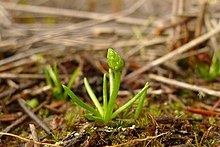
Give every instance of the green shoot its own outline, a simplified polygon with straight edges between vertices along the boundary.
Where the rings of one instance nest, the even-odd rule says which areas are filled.
[[[54,96],[56,100],[66,100],[67,96],[67,92],[65,91],[63,91],[62,85],[60,80],[58,72],[57,67],[55,64],[53,67],[49,66],[46,67],[45,71],[46,81],[47,85],[49,85]],[[73,73],[71,76],[70,80],[67,86],[69,88],[71,88],[74,83],[80,72],[80,70],[78,67]]]
[[[218,58],[216,53],[214,53],[212,58],[212,62],[211,65],[205,64],[200,64],[198,70],[199,73],[201,77],[208,80],[212,80],[219,76],[220,74],[220,59]]]
[[[134,118],[135,119],[137,119],[140,113],[143,106],[145,97],[149,86],[147,82],[144,88],[125,104],[114,111],[115,104],[118,93],[120,86],[121,73],[124,66],[124,62],[121,58],[113,49],[109,48],[107,56],[109,69],[109,93],[108,90],[108,81],[106,75],[103,76],[103,104],[100,104],[89,83],[87,79],[85,77],[84,80],[84,84],[88,93],[96,108],[96,109],[93,108],[81,100],[71,91],[69,87],[63,85],[63,87],[65,91],[71,98],[74,102],[88,111],[93,114],[86,114],[85,117],[90,120],[94,121],[107,123],[116,117],[123,111],[133,105],[135,101],[139,100],[138,106],[135,113]]]

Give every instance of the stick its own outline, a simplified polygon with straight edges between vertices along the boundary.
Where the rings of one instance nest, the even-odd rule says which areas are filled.
[[[149,63],[138,69],[127,75],[124,79],[125,80],[129,81],[127,82],[131,82],[137,79],[134,77],[136,77],[140,74],[146,71],[155,66],[157,66],[171,59],[176,56],[185,52],[195,46],[205,41],[214,35],[220,32],[220,25],[214,29],[203,35],[193,40],[188,43],[165,55]]]
[[[43,121],[42,121],[32,112],[31,111],[25,104],[25,101],[23,99],[19,98],[18,100],[19,104],[23,109],[28,116],[36,122],[37,122],[37,124],[43,128],[48,134],[51,134],[51,130],[47,127]]]
[[[48,46],[44,46],[42,47],[36,48],[23,52],[17,54],[4,59],[0,60],[0,66],[16,61],[21,59],[29,57],[36,54],[49,51],[54,49],[57,49],[57,47],[55,48],[54,45],[46,45]]]
[[[183,88],[199,92],[201,92],[211,95],[215,96],[220,97],[220,91],[218,91],[199,86],[186,83],[167,78],[153,74],[149,74],[149,78],[157,81],[162,82],[167,84],[172,85]]]
[[[196,21],[195,30],[194,36],[195,38],[199,36],[200,36],[201,33],[204,20],[205,12],[206,14],[206,9],[208,4],[207,1],[204,1],[201,7],[201,10],[200,10]]]
[[[210,38],[210,42],[212,47],[213,48],[215,53],[216,53],[218,59],[220,60],[220,47],[219,49],[220,46],[216,37],[214,36]],[[205,21],[205,25],[208,31],[212,30],[213,28],[210,20],[210,16],[207,14],[206,14],[204,19]]]
[[[38,138],[35,126],[33,125],[35,124],[29,124],[30,129],[33,140],[33,141],[38,142]],[[34,143],[34,147],[40,147],[38,144]]]
[[[36,81],[32,80],[33,81],[29,81],[25,83],[19,84],[18,88],[13,88],[3,91],[5,92],[0,93],[0,99],[1,99],[10,95],[14,94],[16,91],[25,89],[30,87],[37,83]]]
[[[0,138],[2,137],[2,133],[6,133],[10,131],[11,131],[11,129],[15,127],[21,123],[27,118],[29,117],[26,115],[24,115],[18,119],[12,123],[12,124],[8,126],[3,130],[1,131]],[[46,100],[39,105],[39,106],[32,110],[33,113],[37,112],[39,110],[45,105],[47,104],[49,99]]]
[[[189,107],[190,108],[187,108],[188,111],[194,113],[208,116],[220,116],[220,113],[218,112],[214,112],[209,110],[197,109]]]
[[[8,73],[4,72],[6,73],[0,73],[0,78],[3,79],[45,79],[45,75],[43,74],[18,74]],[[72,75],[67,75],[61,74],[60,73],[59,78],[63,79],[71,76]]]

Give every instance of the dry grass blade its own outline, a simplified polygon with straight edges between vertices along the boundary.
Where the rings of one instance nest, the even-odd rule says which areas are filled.
[[[33,141],[38,142],[38,135],[37,137],[36,126],[35,128],[34,124],[29,124],[29,126],[33,140]],[[35,147],[41,147],[39,145],[35,143],[34,146]]]
[[[0,78],[3,79],[45,79],[45,75],[43,74],[20,74],[6,73],[0,73]],[[64,79],[65,78],[69,76],[70,78],[70,75],[59,75],[59,77]]]
[[[216,91],[211,89],[206,88],[195,85],[193,85],[186,83],[167,78],[153,74],[149,74],[149,78],[157,81],[165,83],[171,85],[187,89],[199,92],[203,92],[203,93],[215,96],[220,97],[220,91]]]
[[[13,56],[11,56],[7,58],[0,60],[0,66],[16,61],[21,59],[26,58],[33,55],[44,52],[49,51],[53,49],[58,49],[56,48],[58,47],[54,48],[56,47],[53,45],[48,45],[46,46],[45,46],[29,50],[25,52],[19,53]]]

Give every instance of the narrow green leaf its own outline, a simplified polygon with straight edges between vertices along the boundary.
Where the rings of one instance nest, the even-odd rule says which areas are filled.
[[[104,111],[107,110],[107,101],[108,103],[107,98],[107,79],[105,74],[104,73],[103,80],[103,107]]]
[[[80,68],[79,67],[75,70],[74,70],[73,74],[72,74],[69,82],[68,83],[67,87],[70,88],[71,88],[74,83],[80,72]],[[64,98],[65,100],[67,96],[67,92],[65,90],[64,94]]]
[[[212,59],[212,64],[210,66],[209,73],[210,77],[214,78],[213,79],[217,77],[219,74],[220,76],[220,61],[215,53],[214,52]]]
[[[80,68],[79,67],[75,70],[74,70],[73,74],[72,74],[69,82],[68,83],[67,87],[70,88],[71,88],[74,83],[80,72]]]
[[[55,84],[57,89],[58,93],[62,93],[62,87],[61,82],[59,78],[58,70],[56,64],[53,66],[53,71],[51,67],[50,73]]]
[[[49,67],[50,69],[49,65],[47,68],[46,66],[45,73],[46,81],[47,85],[49,85],[52,90],[53,83],[52,85],[52,83],[49,72]]]
[[[143,89],[130,100],[125,104],[116,110],[112,115],[111,119],[115,118],[115,117],[119,115],[117,114],[119,114],[124,110],[131,106],[138,98],[140,98],[141,95],[146,91],[149,86],[148,83],[146,83]]]
[[[76,96],[67,86],[63,85],[64,90],[68,92],[66,93],[70,96],[72,100],[80,106],[92,113],[97,116],[101,115],[99,113],[99,112],[94,109],[90,106],[85,103]]]
[[[104,122],[102,118],[97,116],[93,116],[89,114],[86,114],[84,115],[88,120],[93,121],[100,122]]]
[[[84,80],[84,84],[89,95],[94,104],[98,110],[101,115],[102,117],[103,115],[103,110],[99,102],[92,89],[91,88],[91,87],[87,79],[85,77]]]
[[[140,98],[137,109],[136,109],[134,117],[135,121],[137,119],[141,111],[144,104],[145,97],[147,93],[147,89],[141,94]]]
[[[118,93],[120,85],[120,81],[121,73],[119,72],[114,72],[114,77],[113,82],[114,86],[113,84],[113,90],[111,95],[110,96],[110,97],[108,105],[108,114],[111,115],[113,111],[115,103]]]

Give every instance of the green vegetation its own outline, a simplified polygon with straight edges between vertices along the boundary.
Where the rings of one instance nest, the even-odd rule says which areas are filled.
[[[32,108],[36,108],[39,104],[39,102],[37,98],[33,98],[31,99],[26,101],[27,105],[31,107]]]
[[[90,114],[86,114],[85,117],[90,120],[95,121],[102,122],[106,123],[118,116],[121,112],[130,107],[133,103],[139,99],[138,107],[137,108],[135,112],[134,119],[137,119],[141,110],[143,106],[145,97],[149,86],[147,82],[143,89],[131,99],[126,103],[120,107],[115,111],[114,112],[114,108],[119,89],[120,85],[121,72],[123,68],[124,64],[124,62],[121,58],[113,49],[109,48],[108,51],[107,55],[109,70],[109,92],[108,89],[108,84],[106,75],[104,73],[103,80],[103,104],[101,105],[93,91],[87,79],[88,78],[84,78],[84,84],[89,95],[94,104],[97,109],[92,108],[92,107],[85,103],[81,100],[72,92],[68,86],[63,86],[68,95],[69,95],[74,102],[88,111],[92,113],[92,115]]]
[[[53,69],[51,66],[47,66],[45,70],[46,80],[47,85],[49,85],[53,94],[55,98],[55,100],[66,100],[67,96],[67,92],[63,91],[62,85],[60,80],[57,68],[56,64],[55,66],[54,64]],[[71,88],[74,83],[80,72],[80,70],[78,67],[73,73],[71,76],[70,80],[67,85],[68,88]]]
[[[207,64],[201,64],[198,69],[198,71],[201,77],[208,80],[212,80],[216,78],[216,77],[220,75],[220,61],[216,54],[214,53],[213,57],[212,58],[212,62],[210,66]]]

